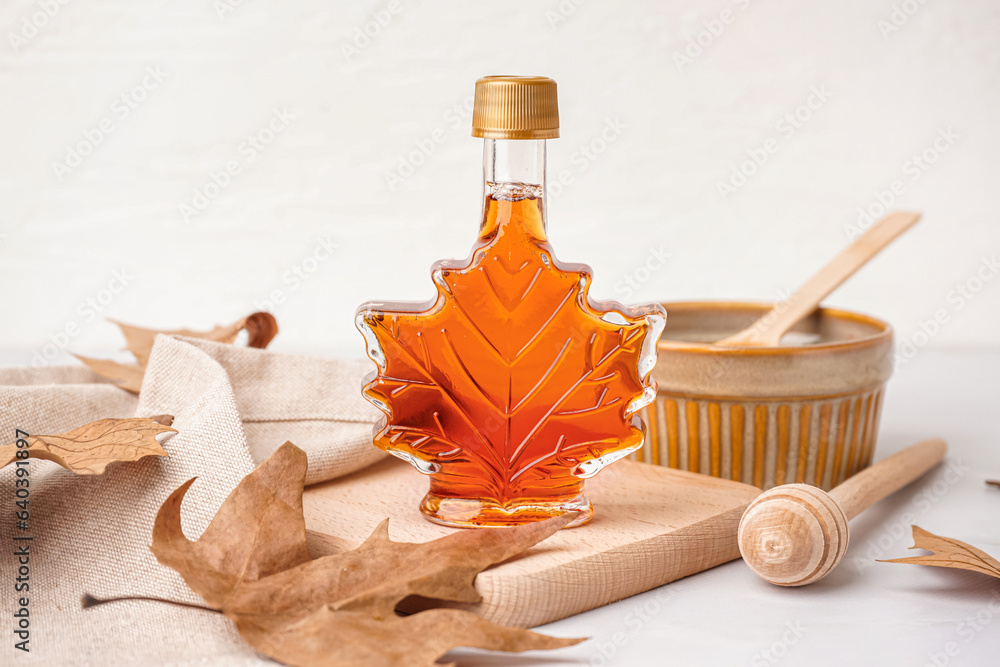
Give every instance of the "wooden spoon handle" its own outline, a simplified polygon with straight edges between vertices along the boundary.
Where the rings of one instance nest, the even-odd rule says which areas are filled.
[[[718,342],[717,345],[742,345],[777,346],[785,333],[793,326],[816,309],[821,301],[897,237],[916,223],[921,217],[921,213],[909,212],[894,212],[881,219],[853,243],[843,250],[785,301],[778,304],[748,328]]]
[[[937,438],[922,441],[903,450],[858,473],[833,489],[829,494],[841,507],[849,520],[861,513],[866,508],[910,483],[921,476],[940,462],[946,454],[947,446],[944,440]]]

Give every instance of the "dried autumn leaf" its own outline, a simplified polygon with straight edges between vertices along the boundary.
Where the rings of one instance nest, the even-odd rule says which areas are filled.
[[[120,328],[126,340],[126,349],[134,355],[139,365],[125,364],[117,362],[74,355],[94,372],[102,376],[113,380],[122,388],[137,394],[141,387],[145,369],[156,335],[161,333],[196,338],[224,343],[233,343],[241,331],[246,330],[248,335],[247,347],[264,349],[278,333],[277,323],[272,314],[263,312],[256,312],[229,325],[217,326],[206,332],[199,332],[186,329],[165,331],[142,328],[110,320]]]
[[[396,616],[383,620],[376,620],[364,613],[335,611],[325,605],[300,622],[272,627],[256,619],[244,618],[237,621],[238,630],[256,650],[289,665],[389,667],[453,667],[454,663],[440,663],[435,660],[454,647],[467,646],[508,652],[553,649],[572,645],[582,640],[559,639],[520,629],[497,625],[468,612],[450,609],[432,609],[407,617]]]
[[[914,545],[911,549],[923,549],[934,553],[930,555],[879,561],[890,563],[908,563],[967,570],[981,573],[1000,578],[1000,562],[979,549],[958,540],[937,536],[915,525],[912,526]]]
[[[246,330],[248,335],[247,347],[264,349],[279,332],[275,318],[269,313],[261,311],[252,314],[228,325],[215,327],[209,331],[199,332],[186,329],[163,331],[143,328],[110,320],[120,328],[126,340],[126,349],[134,355],[141,366],[146,366],[156,334],[169,334],[202,339],[224,343],[233,343],[241,331]]]
[[[73,354],[73,355],[100,376],[113,380],[121,388],[136,394],[140,391],[144,375],[144,368],[133,364],[125,364],[109,360],[91,358]]]
[[[156,439],[159,434],[177,431],[169,426],[173,418],[164,415],[151,418],[104,419],[93,422],[59,435],[32,435],[23,439],[29,444],[21,449],[27,449],[29,458],[50,460],[77,474],[86,475],[102,474],[109,463],[124,461],[135,461],[147,456],[167,456],[166,452]],[[0,447],[0,467],[6,466],[17,458],[17,442]]]
[[[434,609],[401,618],[393,611],[398,603],[412,594],[442,600],[472,602],[481,599],[472,584],[476,574],[487,566],[515,556],[572,521],[571,514],[514,528],[458,532],[422,545],[391,542],[385,522],[357,549],[313,560],[309,560],[302,508],[302,494],[307,463],[304,452],[287,442],[236,487],[197,542],[183,535],[180,519],[181,503],[193,480],[178,488],[163,504],[154,523],[152,551],[160,562],[178,571],[190,587],[208,603],[231,619],[244,639],[258,651],[289,665],[409,665],[428,667],[452,647],[465,646],[510,651],[556,648],[574,644],[581,640],[552,638],[525,630],[498,626],[463,610]]]

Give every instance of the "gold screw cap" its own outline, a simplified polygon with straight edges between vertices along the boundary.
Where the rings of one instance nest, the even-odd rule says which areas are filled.
[[[472,136],[490,139],[536,140],[557,138],[559,134],[559,125],[556,81],[546,77],[490,76],[477,80],[475,87]]]

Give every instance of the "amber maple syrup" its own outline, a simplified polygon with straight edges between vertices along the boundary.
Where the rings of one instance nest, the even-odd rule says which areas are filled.
[[[487,139],[485,198],[480,233],[468,260],[438,262],[431,271],[438,297],[427,303],[367,303],[358,310],[357,323],[368,343],[368,354],[379,367],[364,387],[365,396],[386,414],[375,429],[374,444],[411,463],[430,477],[430,489],[419,507],[430,520],[461,526],[501,526],[533,521],[569,511],[580,512],[574,526],[589,520],[594,510],[584,494],[584,479],[641,446],[645,430],[636,412],[652,400],[656,390],[649,376],[655,357],[655,343],[664,322],[663,308],[655,304],[633,308],[590,300],[591,269],[584,265],[558,262],[546,237],[544,198],[544,141]]]

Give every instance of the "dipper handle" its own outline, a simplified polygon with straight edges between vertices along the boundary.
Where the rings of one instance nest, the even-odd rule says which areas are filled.
[[[800,586],[820,580],[837,565],[846,552],[849,540],[848,521],[869,506],[913,481],[942,460],[946,451],[946,443],[940,439],[929,439],[912,446],[855,475],[829,493],[815,487],[803,484],[789,484],[772,488],[758,496],[745,511],[738,528],[738,545],[745,561],[764,581],[783,586]]]
[[[881,461],[858,473],[833,489],[829,494],[843,510],[848,520],[852,519],[874,503],[890,495],[920,477],[940,462],[945,456],[947,449],[945,441],[939,438],[932,438],[917,443]]]

